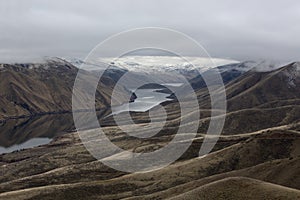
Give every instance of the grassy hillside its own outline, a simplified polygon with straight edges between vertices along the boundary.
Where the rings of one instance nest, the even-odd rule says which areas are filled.
[[[72,101],[72,92],[74,83],[78,69],[72,65],[62,60],[51,60],[44,63],[36,64],[1,64],[0,73],[0,90],[0,119],[10,118],[15,117],[30,116],[38,114],[71,112],[72,108],[71,99]],[[101,80],[96,93],[96,105],[95,103],[96,109],[108,107],[110,104],[110,98],[115,81],[108,76],[104,76]],[[90,85],[91,80],[95,80],[96,78],[92,72],[86,72],[84,80],[80,80]],[[120,103],[128,101],[122,94],[119,94]],[[124,94],[128,92],[125,88],[119,88],[119,91],[124,91]]]
[[[170,200],[205,200],[209,199],[222,200],[232,199],[237,200],[245,200],[243,199],[252,200],[292,200],[300,198],[300,191],[278,185],[268,183],[252,179],[240,177],[235,177],[233,178],[228,178],[205,185],[193,190],[177,196],[178,197],[170,198]]]

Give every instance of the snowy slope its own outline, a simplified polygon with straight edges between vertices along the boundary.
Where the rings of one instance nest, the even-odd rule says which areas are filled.
[[[150,72],[157,73],[175,71],[189,71],[196,70],[205,71],[211,68],[222,65],[233,63],[238,63],[238,61],[234,60],[216,58],[208,59],[210,58],[194,57],[186,57],[186,60],[182,58],[178,57],[168,56],[125,56],[127,57],[122,57],[115,60],[111,58],[105,58],[101,59],[102,62],[109,63],[128,70],[128,71],[145,72],[149,73]]]

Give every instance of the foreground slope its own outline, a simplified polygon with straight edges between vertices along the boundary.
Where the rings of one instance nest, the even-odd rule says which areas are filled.
[[[170,198],[170,200],[205,200],[209,199],[222,200],[232,199],[237,200],[245,200],[243,199],[252,200],[291,200],[300,199],[300,190],[296,190],[278,185],[268,183],[252,179],[240,177],[236,177],[232,178],[228,178],[205,185],[193,190],[177,196],[173,198]]]
[[[71,139],[71,135],[66,135],[48,147],[40,147],[35,150],[27,150],[11,154],[3,155],[1,159],[1,180],[0,189],[2,193],[0,199],[52,199],[55,192],[55,199],[85,199],[87,194],[90,199],[118,199],[122,198],[135,199],[157,199],[175,196],[209,183],[229,177],[242,176],[250,177],[293,188],[299,189],[300,181],[299,173],[300,159],[300,133],[293,130],[275,130],[268,132],[260,132],[246,136],[246,140],[240,142],[236,137],[237,143],[212,153],[203,158],[194,158],[177,162],[164,169],[145,173],[127,174],[113,170],[94,160],[75,138]],[[118,146],[125,147],[129,144],[125,141],[118,141]],[[29,152],[32,157],[27,157]]]

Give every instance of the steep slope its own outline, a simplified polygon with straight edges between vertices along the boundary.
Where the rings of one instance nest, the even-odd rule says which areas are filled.
[[[299,69],[300,63],[295,62],[275,70],[271,71],[258,71],[257,69],[253,69],[245,73],[233,80],[229,82],[225,85],[227,100],[227,107],[229,111],[234,111],[249,108],[263,107],[266,108],[273,108],[274,106],[295,105],[299,104],[300,94],[300,71]],[[210,108],[210,97],[207,88],[200,87],[200,89],[196,91],[199,101],[200,107],[206,108]],[[218,93],[218,89],[214,92]]]
[[[38,64],[1,64],[0,67],[0,98],[0,119],[15,117],[37,115],[35,114],[52,113],[62,113],[71,111],[72,106],[71,102],[73,85],[78,69],[72,65],[62,60],[50,60],[46,62]],[[101,80],[96,93],[96,108],[102,108],[107,107],[110,103],[110,97],[115,81],[108,76],[104,76]],[[86,72],[86,77],[84,81],[88,84],[90,79],[95,79],[94,73]],[[120,98],[123,102],[128,101],[120,93]],[[119,89],[121,91],[128,92],[124,89]]]
[[[276,101],[277,102],[281,102],[285,101],[287,103],[292,100],[300,100],[300,63],[292,63],[288,65],[274,71],[268,72],[264,72],[250,71],[246,73],[241,77],[226,85],[226,90],[228,101],[228,109],[232,111],[234,110],[238,110],[247,108],[251,108]]]

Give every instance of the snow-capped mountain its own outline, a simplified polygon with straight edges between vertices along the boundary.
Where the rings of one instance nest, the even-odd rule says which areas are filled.
[[[137,77],[148,78],[144,76],[152,75],[156,80],[163,80],[166,82],[181,82],[185,79],[189,80],[197,76],[201,73],[218,66],[229,64],[235,64],[240,63],[235,60],[216,58],[190,57],[180,58],[182,57],[168,56],[123,56],[125,57],[115,58],[108,57],[104,58],[99,58],[95,60],[86,60],[84,61],[76,59],[69,59],[68,61],[74,65],[78,67],[83,67],[90,70],[104,70],[109,66],[109,70],[120,70],[129,72],[135,76],[134,79]]]
[[[215,58],[189,57],[185,59],[179,57],[165,56],[126,56],[116,59],[107,57],[95,60],[94,61],[90,60],[84,61],[75,59],[69,60],[73,65],[86,67],[92,70],[102,70],[106,69],[105,73],[110,77],[117,80],[124,74],[127,74],[126,84],[129,88],[140,83],[146,82],[165,83],[187,83],[187,81],[196,89],[206,87],[201,74],[205,73],[209,73],[214,70],[218,70],[223,79],[224,83],[225,84],[249,71],[264,72],[275,70],[284,65],[283,63],[265,60],[239,62],[235,60]],[[108,65],[110,69],[107,69]]]
[[[176,71],[181,72],[197,70],[204,71],[222,65],[230,64],[239,62],[235,60],[216,58],[192,57],[184,57],[184,58],[172,56],[126,56],[117,59],[109,58],[105,58],[99,59],[99,61],[117,66],[121,68],[127,69],[128,71],[143,72],[147,73],[151,72],[156,73]]]
[[[155,73],[176,72],[182,74],[197,72],[204,72],[214,68],[218,69],[220,73],[227,72],[234,70],[240,71],[241,73],[246,72],[250,70],[261,71],[259,72],[267,71],[271,71],[277,69],[282,66],[288,64],[283,62],[268,60],[255,60],[245,61],[241,62],[236,60],[230,59],[215,58],[193,57],[189,57],[161,56],[123,56],[125,57],[115,58],[108,57],[104,58],[100,58],[96,60],[89,60],[85,61],[78,59],[73,58],[71,59],[63,59],[78,67],[79,67],[83,64],[91,70],[98,70],[105,69],[108,65],[110,69],[120,69],[127,71],[143,73],[147,74],[152,73],[157,74]]]

